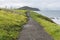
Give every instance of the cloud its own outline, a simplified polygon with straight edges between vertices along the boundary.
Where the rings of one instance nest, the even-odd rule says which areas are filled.
[[[51,3],[46,5],[46,8],[50,9],[54,9],[54,10],[58,9],[59,11],[60,7],[60,3],[58,2],[56,3]]]
[[[36,7],[42,9],[60,9],[60,0],[0,0],[0,7],[9,6],[18,7],[25,6],[29,6]]]

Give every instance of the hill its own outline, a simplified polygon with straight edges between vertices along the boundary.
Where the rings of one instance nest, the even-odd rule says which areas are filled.
[[[17,9],[28,10],[39,11],[41,11],[37,8],[34,8],[26,6],[22,7]]]

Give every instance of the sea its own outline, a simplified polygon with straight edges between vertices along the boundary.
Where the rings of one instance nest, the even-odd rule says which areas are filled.
[[[48,17],[49,18],[57,24],[59,24],[60,26],[60,10],[40,10],[42,11],[37,11],[37,13],[41,14]]]

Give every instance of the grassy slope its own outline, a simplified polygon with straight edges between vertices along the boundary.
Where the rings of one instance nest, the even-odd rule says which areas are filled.
[[[26,18],[27,20],[27,18],[24,13],[24,11],[20,10],[22,11],[18,11],[23,13],[20,15],[21,14],[17,14],[13,12],[14,13],[7,11],[9,12],[2,10],[0,10],[0,40],[16,40],[17,36],[18,38],[19,31],[23,28],[21,26],[27,22]]]
[[[41,25],[42,25],[47,32],[55,39],[53,40],[60,40],[60,26],[52,22],[51,21],[48,17],[48,20],[44,19],[47,18],[47,17],[41,15],[34,12],[31,12],[31,17],[35,20]],[[39,15],[40,15],[40,16],[39,17]]]

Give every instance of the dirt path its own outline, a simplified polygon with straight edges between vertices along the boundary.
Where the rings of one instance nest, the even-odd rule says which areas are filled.
[[[29,20],[27,24],[23,26],[25,27],[23,29],[21,32],[20,36],[18,40],[53,40],[51,36],[46,33],[48,32],[45,32],[42,26],[41,26],[35,21],[31,18],[29,16]]]

